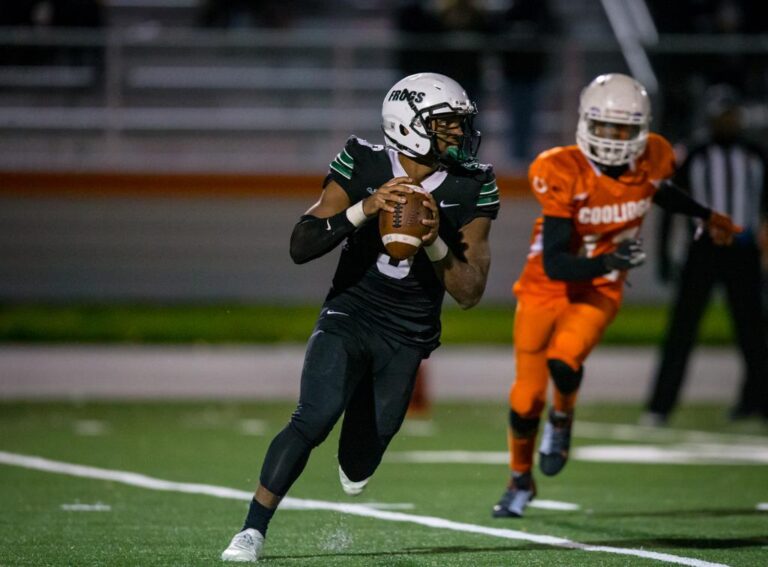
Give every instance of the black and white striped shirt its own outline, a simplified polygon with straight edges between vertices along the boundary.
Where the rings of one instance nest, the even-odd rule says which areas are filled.
[[[768,218],[768,194],[766,190],[766,160],[761,150],[753,144],[743,141],[737,141],[727,144],[709,142],[693,149],[683,164],[679,172],[680,183],[689,190],[696,201],[714,210],[730,215],[735,223],[744,227],[746,235],[754,237],[762,220]]]

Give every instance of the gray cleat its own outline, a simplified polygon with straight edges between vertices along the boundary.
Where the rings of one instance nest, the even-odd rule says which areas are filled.
[[[509,517],[522,517],[525,508],[534,498],[536,494],[536,489],[532,474],[528,472],[512,478],[510,485],[504,493],[498,503],[492,508],[492,516],[496,518]]]
[[[563,413],[550,410],[548,419],[543,430],[539,452],[539,464],[541,472],[548,476],[553,476],[559,473],[567,463],[570,447],[573,418],[573,413]]]

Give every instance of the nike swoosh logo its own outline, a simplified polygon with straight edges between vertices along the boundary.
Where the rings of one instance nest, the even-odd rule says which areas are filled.
[[[326,311],[326,315],[335,315],[350,316],[346,313],[337,311],[331,309],[327,309]]]
[[[441,208],[446,208],[458,206],[461,204],[459,203],[447,203],[443,200],[441,200],[440,205]]]
[[[328,218],[326,221],[327,228],[325,229],[328,231],[332,230],[331,228],[330,221]]]
[[[376,189],[372,187],[369,187],[365,190],[370,194],[374,194],[376,191]]]

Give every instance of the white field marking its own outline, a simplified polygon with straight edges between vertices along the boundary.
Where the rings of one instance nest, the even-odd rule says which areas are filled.
[[[108,433],[108,426],[105,421],[95,420],[79,420],[74,422],[74,428],[75,434],[83,436],[100,436]]]
[[[359,505],[368,507],[380,510],[411,510],[415,508],[415,505],[412,503],[390,503],[368,502],[360,503]]]
[[[762,511],[768,511],[768,503],[758,503],[756,507],[757,510]]]
[[[530,507],[550,510],[565,511],[573,511],[581,509],[578,504],[551,500],[543,500],[536,498],[527,505]]]
[[[608,445],[581,447],[575,448],[572,453],[574,459],[582,461],[648,464],[680,464],[703,465],[716,464],[739,465],[763,465],[768,464],[768,447],[696,443],[687,443],[675,445],[662,446],[646,445]]]
[[[85,504],[77,502],[70,504],[63,504],[59,507],[65,511],[79,511],[88,512],[95,511],[93,512],[111,511],[111,506],[98,502],[94,504]]]
[[[265,420],[255,419],[244,419],[240,421],[239,428],[240,432],[244,435],[255,436],[262,436],[266,433],[268,424]]]
[[[658,442],[729,443],[737,443],[748,445],[768,446],[768,436],[744,435],[725,433],[690,430],[683,430],[627,424],[615,424],[591,422],[582,422],[577,419],[574,425],[573,436],[579,438],[587,438],[610,439],[633,441]]]
[[[416,420],[406,419],[401,426],[401,434],[403,435],[415,437],[429,437],[437,435],[437,426],[430,420]]]
[[[723,564],[704,561],[699,559],[637,549],[589,545],[554,536],[534,534],[522,531],[456,522],[436,517],[415,515],[374,509],[368,506],[287,497],[282,501],[281,509],[332,511],[387,521],[410,523],[433,528],[484,535],[511,540],[522,540],[562,548],[630,556],[695,567],[728,567]],[[235,500],[250,500],[253,493],[231,488],[204,484],[174,482],[150,477],[142,474],[123,471],[104,469],[49,460],[41,457],[22,455],[0,451],[0,463],[25,468],[80,477],[111,481],[154,490],[206,495]]]
[[[644,464],[735,465],[768,465],[768,447],[756,445],[744,445],[705,443],[681,443],[673,445],[602,445],[577,447],[571,451],[571,459],[583,461]],[[509,456],[506,451],[405,451],[389,453],[386,458],[391,462],[403,462],[427,464],[487,464],[496,465],[508,463]]]

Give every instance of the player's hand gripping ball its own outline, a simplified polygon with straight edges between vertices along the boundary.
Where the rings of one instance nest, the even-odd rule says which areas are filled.
[[[422,237],[429,233],[430,228],[422,223],[423,219],[433,219],[433,212],[422,203],[426,197],[421,187],[414,185],[408,185],[414,192],[400,194],[407,199],[405,203],[397,203],[393,205],[394,213],[382,209],[379,213],[379,229],[383,244],[389,256],[398,260],[404,260],[416,254],[423,243]]]

